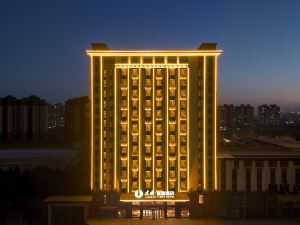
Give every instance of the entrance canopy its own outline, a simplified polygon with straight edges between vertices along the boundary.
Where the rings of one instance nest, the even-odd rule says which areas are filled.
[[[120,197],[120,201],[123,202],[188,202],[190,201],[188,196],[187,193],[174,193],[174,195],[170,196],[158,196],[160,195],[148,196],[136,197],[134,193],[122,193]]]

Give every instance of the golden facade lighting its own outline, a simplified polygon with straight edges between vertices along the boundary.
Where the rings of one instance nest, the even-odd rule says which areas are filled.
[[[206,50],[201,48],[198,50],[165,50],[121,51],[94,49],[85,51],[91,58],[91,178],[90,185],[92,190],[103,190],[105,185],[107,192],[111,189],[126,193],[131,193],[137,189],[142,190],[150,189],[155,191],[155,189],[179,192],[187,192],[191,189],[196,190],[200,185],[206,190],[217,188],[216,171],[217,137],[216,100],[217,90],[217,58],[223,51],[212,49]],[[191,175],[190,168],[194,168],[200,164],[197,174]],[[103,98],[104,84],[106,84],[105,90],[111,90],[110,95]],[[212,79],[214,87],[212,92],[207,86]],[[99,140],[99,150],[95,151],[95,139]],[[198,105],[201,109],[202,117],[198,117]],[[212,66],[208,62],[210,58],[214,58]],[[95,137],[97,127],[99,131],[99,137]],[[108,154],[113,155],[112,159],[106,158]],[[201,94],[195,96],[196,90]],[[211,154],[212,161],[207,160]],[[110,176],[102,175],[109,172]],[[207,140],[213,139],[212,144]],[[208,94],[214,98],[207,98]],[[201,140],[196,138],[200,134]],[[208,127],[212,127],[212,133]],[[214,167],[208,170],[208,166]],[[213,121],[207,119],[212,117]],[[190,140],[197,141],[196,144]],[[97,79],[94,77],[97,72]],[[93,62],[97,60],[97,65]],[[195,148],[190,146],[200,146]],[[209,171],[214,171],[210,175]],[[98,178],[94,174],[99,174]]]

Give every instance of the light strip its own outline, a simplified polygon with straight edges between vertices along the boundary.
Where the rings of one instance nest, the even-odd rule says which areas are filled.
[[[168,192],[169,188],[169,170],[170,172],[169,163],[169,71],[170,70],[166,69],[166,76],[165,80],[166,90],[166,101],[165,99],[166,105],[166,116],[167,114],[166,121],[166,152],[165,150],[166,158],[166,189]],[[166,56],[165,58],[165,63],[166,61]]]
[[[129,68],[127,70],[127,191],[129,194],[130,190],[130,159],[130,155],[129,151],[130,147],[130,134],[131,136],[130,129],[130,119],[129,121],[130,116],[129,107],[130,103],[129,92],[130,84],[129,86],[130,81]]]
[[[222,50],[216,50],[196,51],[148,51],[110,51],[104,51],[92,50],[88,50],[85,52],[89,55],[106,56],[214,56],[222,54]]]
[[[218,80],[217,73],[217,56],[215,56],[215,65],[214,88],[214,177],[215,183],[214,188],[216,191],[218,187],[217,184],[218,184],[217,177],[217,78]]]
[[[125,64],[115,64],[115,67],[118,68],[188,68],[188,64],[129,64],[123,63]]]
[[[155,145],[155,123],[156,125],[155,116],[155,81],[155,72],[153,67],[152,72],[152,122],[153,120],[152,127],[152,190],[155,190]]]
[[[91,172],[90,179],[91,177],[90,184],[91,190],[95,189],[94,188],[94,90],[93,86],[94,76],[93,69],[94,71],[93,64],[93,57],[91,57],[91,79],[90,83],[91,87],[91,107],[90,111],[91,115],[91,122],[90,120],[91,126],[91,144],[90,142],[91,148],[91,163],[90,161],[91,167]]]
[[[118,190],[117,185],[117,152],[118,134],[117,129],[118,125],[117,120],[118,122],[118,118],[117,109],[118,104],[117,95],[118,97],[117,83],[118,77],[117,70],[115,67],[114,72],[114,189],[117,190]]]
[[[102,69],[103,64],[102,59],[102,55],[100,58],[100,185],[99,189],[102,190],[103,186],[103,150],[103,67]]]
[[[141,190],[142,184],[142,135],[143,137],[142,132],[142,73],[140,68],[139,70],[139,161],[139,190]]]
[[[188,202],[191,200],[182,200],[166,199],[137,199],[135,200],[120,200],[120,202]]]
[[[204,57],[204,62],[203,67],[204,65],[203,82],[203,187],[205,191],[206,189],[206,57]]]
[[[177,95],[177,100],[176,104],[177,112],[177,132],[175,137],[176,139],[177,144],[176,148],[177,152],[177,180],[178,178],[177,184],[177,188],[178,192],[181,192],[181,179],[180,175],[181,163],[180,144],[180,126],[181,122],[180,117],[180,80],[180,73],[179,69],[177,69],[177,73],[175,73],[175,78],[177,81],[177,91],[176,89]]]
[[[190,79],[189,74],[189,69],[187,69],[187,75],[186,73],[187,79],[186,78],[187,84],[187,91],[186,95],[187,107],[187,118],[186,122],[187,130],[187,179],[186,177],[187,183],[187,191],[189,191],[190,184],[188,183],[190,182],[189,175],[190,164],[189,163],[189,152],[190,148],[189,143],[190,138],[189,131],[189,122],[190,124],[189,115],[190,112],[189,107],[189,100],[190,102],[189,93],[189,83]]]

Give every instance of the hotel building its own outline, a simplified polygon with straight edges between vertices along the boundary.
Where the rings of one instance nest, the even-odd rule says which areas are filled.
[[[216,125],[217,60],[222,51],[216,49],[216,43],[205,43],[195,50],[109,50],[106,44],[92,44],[92,49],[85,52],[90,56],[91,68],[91,180],[90,186],[93,191],[116,191],[122,194],[133,194],[136,190],[165,191],[171,191],[175,193],[175,201],[177,193],[185,193],[191,190],[217,190],[217,173],[216,160],[217,148]]]

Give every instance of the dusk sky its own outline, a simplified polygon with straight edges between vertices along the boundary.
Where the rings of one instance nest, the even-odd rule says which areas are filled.
[[[46,99],[50,103],[62,102],[69,98],[81,96],[89,94],[89,60],[84,51],[89,48],[91,42],[106,42],[111,49],[195,49],[203,42],[218,42],[218,48],[224,51],[219,60],[219,104],[230,103],[236,104],[247,103],[255,105],[265,103],[277,103],[285,110],[300,110],[300,1],[294,0],[211,0],[205,1],[195,0],[177,1],[173,0],[123,1],[32,1],[1,0],[0,5],[0,98],[10,94],[19,97],[23,97],[34,94]]]

